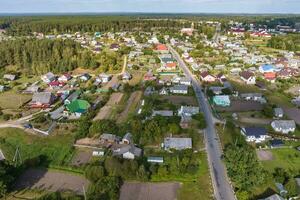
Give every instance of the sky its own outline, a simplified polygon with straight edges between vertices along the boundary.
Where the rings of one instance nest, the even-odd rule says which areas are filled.
[[[277,13],[300,14],[300,0],[0,0],[0,13],[51,13],[85,12],[95,12],[99,13],[108,12],[135,12],[158,13]]]

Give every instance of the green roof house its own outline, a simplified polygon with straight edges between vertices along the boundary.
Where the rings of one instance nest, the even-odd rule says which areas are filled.
[[[215,105],[225,107],[230,106],[230,99],[228,95],[217,95],[213,97],[213,101]]]
[[[82,114],[86,113],[90,106],[89,102],[85,100],[81,100],[77,99],[71,102],[71,103],[66,105],[66,107],[67,111],[65,115],[68,117],[75,118],[79,118]]]

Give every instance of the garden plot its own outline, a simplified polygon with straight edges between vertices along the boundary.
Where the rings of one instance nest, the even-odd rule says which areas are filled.
[[[233,100],[235,101],[231,101],[231,106],[229,107],[220,107],[216,106],[217,110],[223,112],[240,112],[257,111],[261,111],[263,108],[263,104],[262,104],[258,102],[253,101],[249,101]]]
[[[28,169],[20,176],[16,182],[15,186],[17,190],[30,189],[42,190],[46,190],[54,192],[59,191],[72,191],[78,194],[83,194],[83,187],[88,188],[89,182],[89,181],[84,178],[84,177],[72,174],[68,174],[64,172],[52,171],[50,171],[46,169]]]
[[[135,91],[137,92],[133,92],[129,98],[127,102],[126,106],[124,110],[120,115],[117,121],[120,123],[121,122],[125,121],[129,113],[137,107],[137,105],[139,102],[142,96],[142,92],[140,91]]]
[[[172,104],[176,105],[180,105],[178,106],[185,104],[185,105],[194,106],[198,106],[198,102],[197,101],[194,97],[190,96],[179,96],[174,95],[170,96],[164,96],[160,97],[160,99],[165,100],[165,99],[169,100]]]
[[[271,160],[275,159],[273,157],[273,155],[271,151],[263,150],[257,150],[256,152],[259,160],[264,161]]]

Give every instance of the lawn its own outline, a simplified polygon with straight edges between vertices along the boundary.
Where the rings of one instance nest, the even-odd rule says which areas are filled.
[[[200,152],[202,153],[199,153],[199,162],[200,164],[198,172],[192,175],[171,176],[163,178],[162,177],[154,176],[152,177],[152,181],[157,182],[161,182],[172,181],[181,182],[182,186],[178,192],[178,199],[181,200],[185,200],[198,199],[207,200],[212,199],[211,197],[212,193],[211,180],[209,175],[209,171],[208,166],[206,154],[204,152]]]
[[[23,104],[31,100],[32,96],[33,95],[22,94],[11,91],[6,91],[8,92],[1,93],[0,96],[0,107],[3,109],[16,109],[20,108]]]
[[[290,171],[298,172],[300,169],[300,152],[293,148],[284,148],[280,149],[274,149],[270,150],[273,154],[274,159],[269,161],[263,161],[262,163],[264,167],[266,170],[271,172],[272,171],[277,167],[283,168],[287,170],[288,171],[292,170]]]
[[[69,135],[56,135],[45,137],[35,135],[31,135],[19,129],[7,128],[3,129],[0,129],[0,147],[8,160],[12,161],[14,155],[18,146],[20,151],[21,160],[24,161],[28,159],[33,159],[38,157],[43,156],[47,162],[44,162],[44,164],[49,164],[54,166],[63,165],[69,164],[74,152],[72,147],[73,141],[73,137]]]

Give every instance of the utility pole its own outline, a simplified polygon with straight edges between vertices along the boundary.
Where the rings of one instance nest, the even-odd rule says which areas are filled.
[[[19,147],[20,146],[18,146],[15,152],[15,154],[13,160],[15,166],[19,165],[17,164],[19,163],[23,162],[22,161],[20,152]]]
[[[84,200],[87,200],[86,195],[86,193],[84,185],[83,186],[82,185],[83,189]]]

